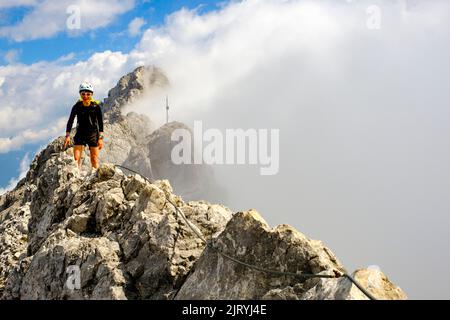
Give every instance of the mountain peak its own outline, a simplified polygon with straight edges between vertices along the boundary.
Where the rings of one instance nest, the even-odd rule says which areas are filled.
[[[105,119],[110,122],[114,122],[124,117],[121,114],[121,109],[126,105],[133,102],[136,99],[142,96],[145,91],[155,88],[163,88],[169,85],[168,79],[161,69],[154,66],[139,66],[131,72],[121,77],[116,86],[109,90],[108,95],[103,104]]]

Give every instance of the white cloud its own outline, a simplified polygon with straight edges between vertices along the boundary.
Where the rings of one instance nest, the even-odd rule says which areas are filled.
[[[1,88],[2,98],[0,102],[0,132],[1,144],[0,153],[19,148],[28,141],[24,135],[24,130],[28,129],[34,132],[43,132],[42,140],[47,138],[46,134],[54,131],[44,131],[61,117],[67,116],[72,106],[78,98],[78,87],[81,82],[87,79],[94,85],[95,97],[99,99],[106,96],[109,89],[117,82],[119,78],[131,68],[127,56],[119,52],[104,51],[91,56],[88,60],[66,65],[62,65],[58,62],[41,62],[30,65],[11,65],[0,67],[0,79],[4,79]],[[35,136],[32,141],[38,141],[39,136]]]
[[[75,55],[74,51],[73,53],[72,51],[71,53],[61,56],[55,61],[58,62],[66,62],[74,59]]]
[[[128,28],[128,34],[133,37],[139,35],[141,32],[142,27],[145,25],[145,20],[142,18],[136,17],[138,18],[135,18],[129,23]]]
[[[59,1],[45,0],[34,5],[32,9],[17,25],[0,27],[0,37],[4,37],[19,41],[43,38],[50,38],[61,32],[68,32],[69,34],[76,35],[84,34],[88,31],[107,26],[118,16],[126,12],[134,7],[134,0],[95,0],[91,1],[77,0],[61,0]],[[76,15],[78,11],[80,13],[79,17],[80,27],[75,29],[69,29],[68,25]],[[76,8],[80,10],[68,11],[68,8]]]
[[[0,9],[10,8],[14,7],[29,6],[34,6],[39,3],[38,2],[37,0],[2,0],[0,3]]]
[[[19,176],[16,178],[11,178],[8,184],[5,188],[0,188],[0,195],[4,194],[4,193],[13,189],[14,189],[17,184],[21,179],[25,177],[28,171],[31,161],[30,157],[29,152],[27,152],[22,159],[19,165]]]
[[[67,120],[68,119],[64,117],[57,120],[53,125],[51,124],[45,128],[37,130],[26,129],[18,134],[11,138],[0,138],[0,154],[9,152],[13,150],[17,150],[21,148],[24,144],[30,144],[38,142],[61,135],[64,131]]]
[[[23,129],[37,125],[42,119],[40,113],[39,108],[34,108],[20,107],[8,105],[2,105],[0,112],[0,136],[7,132],[16,132]]]
[[[9,64],[12,64],[16,62],[19,56],[21,51],[17,49],[12,49],[8,51],[7,51],[4,56],[4,60]]]

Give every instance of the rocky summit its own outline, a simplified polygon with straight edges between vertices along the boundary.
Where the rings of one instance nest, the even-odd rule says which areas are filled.
[[[161,71],[152,67],[141,67],[121,79],[116,87],[111,90],[103,106],[107,121],[105,136],[110,137],[99,168],[84,175],[79,173],[73,157],[73,147],[63,150],[63,137],[57,138],[35,156],[26,175],[14,189],[0,196],[0,299],[287,299],[302,300],[325,299],[369,299],[348,278],[336,276],[347,272],[333,252],[320,241],[309,238],[288,225],[271,228],[255,209],[234,212],[222,205],[192,198],[203,193],[202,185],[212,188],[216,183],[208,167],[175,167],[167,156],[168,148],[164,145],[171,129],[185,125],[173,122],[155,130],[148,117],[134,113],[121,114],[121,108],[151,86],[169,85]],[[406,299],[405,293],[388,279],[379,269],[359,269],[352,273],[353,277],[377,299]],[[330,278],[299,278],[292,274],[302,273],[334,276]],[[143,175],[127,171],[118,165],[131,167]],[[290,274],[262,272],[262,269],[282,271]]]

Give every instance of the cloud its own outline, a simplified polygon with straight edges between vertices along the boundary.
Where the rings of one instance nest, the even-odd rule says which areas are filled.
[[[136,17],[138,18],[135,18],[129,23],[128,28],[128,34],[133,37],[139,35],[141,32],[142,27],[145,25],[145,20],[142,18]]]
[[[28,171],[31,161],[30,157],[29,152],[27,152],[22,159],[19,165],[19,177],[10,179],[9,183],[8,184],[5,188],[0,188],[0,195],[1,195],[15,188],[15,187],[19,181],[25,177]]]
[[[34,6],[38,4],[38,0],[2,0],[0,3],[0,9],[10,8],[14,7],[29,6]]]
[[[55,62],[65,62],[73,60],[75,56],[75,53],[73,52],[70,53],[59,57]]]
[[[35,130],[27,129],[14,136],[13,138],[0,138],[0,153],[6,153],[10,151],[20,149],[23,145],[38,142],[61,135],[64,130],[67,120],[66,118],[59,118],[55,124],[43,129]]]
[[[450,242],[447,192],[450,188],[450,150],[448,146],[450,110],[448,84],[450,44],[450,4],[446,1],[406,1],[406,7],[395,1],[377,1],[377,10],[367,11],[374,1],[254,1],[232,2],[220,10],[201,15],[191,10],[181,10],[171,15],[162,27],[146,29],[138,46],[128,55],[131,60],[160,66],[168,75],[171,85],[169,94],[171,119],[193,124],[193,120],[203,120],[204,128],[280,129],[280,172],[274,177],[259,177],[259,166],[216,166],[216,176],[227,188],[229,200],[226,204],[234,210],[257,208],[271,224],[289,223],[310,236],[325,240],[349,269],[377,264],[413,298],[450,298],[449,282],[438,286],[414,275],[425,269],[441,274],[450,268],[450,258],[446,245]],[[153,96],[139,110],[160,124],[164,122],[163,96]],[[379,29],[368,29],[369,18],[379,18]]]
[[[21,51],[16,49],[12,49],[12,50],[7,51],[4,56],[4,60],[9,64],[12,64],[16,62],[21,52]]]
[[[16,25],[0,27],[0,37],[5,37],[19,42],[29,40],[52,37],[61,32],[66,32],[72,35],[77,35],[84,34],[88,31],[107,26],[118,16],[128,11],[134,7],[134,0],[96,0],[92,1],[74,0],[63,0],[59,1],[45,0],[34,4],[33,9]]]
[[[54,123],[58,122],[61,117],[68,117],[71,108],[78,98],[78,87],[81,82],[87,79],[94,85],[95,96],[99,98],[106,96],[109,89],[117,82],[119,78],[131,68],[127,56],[119,52],[104,51],[91,56],[88,60],[75,63],[62,65],[59,60],[55,62],[41,62],[30,65],[17,64],[17,65],[0,66],[0,94],[1,98],[0,103],[0,153],[19,148],[30,141],[39,141],[39,134],[42,134],[41,140],[47,139],[48,135],[56,132],[47,128],[55,128]],[[32,135],[28,133],[37,131],[38,135]],[[62,130],[60,134],[65,134]]]
[[[0,132],[2,133],[6,131],[10,132],[14,131],[15,132],[25,129],[28,127],[32,127],[42,121],[42,119],[39,115],[39,110],[30,108],[7,105],[5,107],[3,104],[0,110]]]

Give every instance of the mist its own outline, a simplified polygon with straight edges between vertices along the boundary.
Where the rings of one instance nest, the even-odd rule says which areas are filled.
[[[430,279],[423,274],[443,274],[450,269],[450,255],[447,246],[450,241],[450,199],[447,194],[450,189],[449,107],[450,3],[442,1],[245,1],[231,3],[212,13],[199,15],[194,11],[182,10],[169,17],[161,28],[147,30],[140,43],[129,56],[137,63],[157,64],[167,73],[172,87],[166,92],[148,97],[146,107],[139,109],[160,124],[164,122],[162,95],[169,94],[171,120],[183,121],[192,127],[195,120],[202,120],[204,129],[215,128],[224,132],[228,128],[280,129],[279,172],[272,176],[260,176],[259,165],[214,165],[216,177],[227,190],[226,205],[236,212],[256,208],[272,227],[283,222],[292,225],[309,237],[323,240],[337,255],[350,273],[357,268],[376,264],[413,299],[450,298],[450,281]]]

